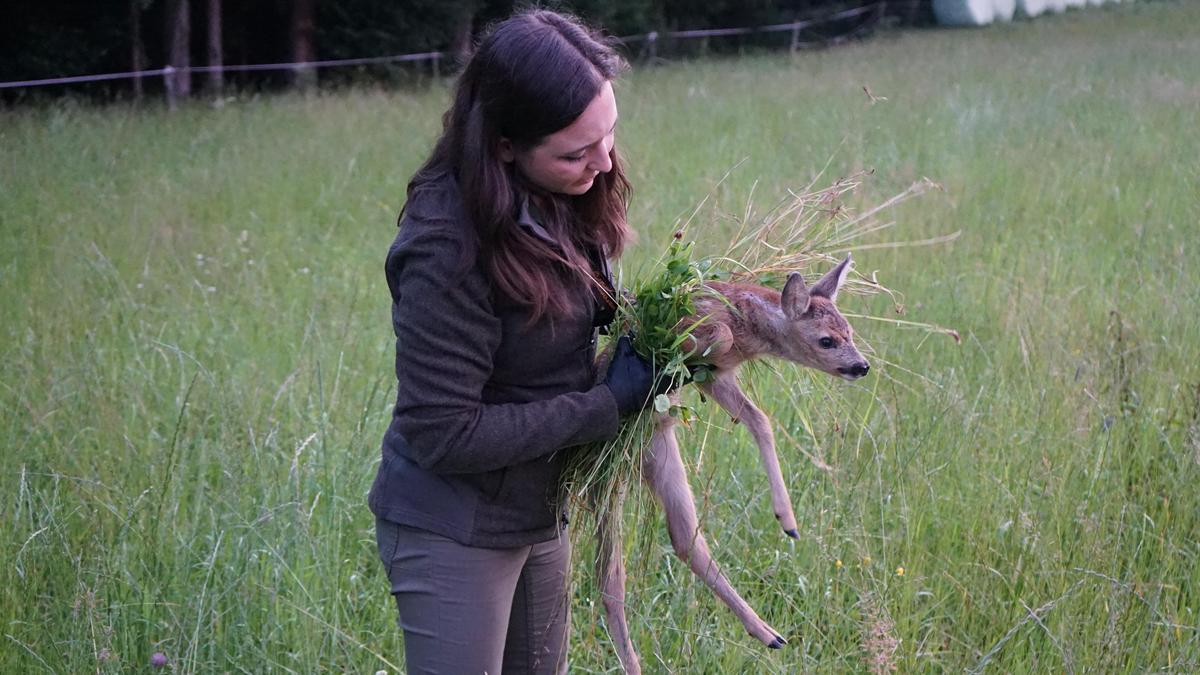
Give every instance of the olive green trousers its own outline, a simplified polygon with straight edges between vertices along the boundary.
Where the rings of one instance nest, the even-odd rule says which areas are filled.
[[[387,574],[399,614],[398,624],[404,635],[406,671],[410,674],[558,674],[567,672],[566,648],[570,622],[568,590],[570,548],[565,531],[552,541],[521,547],[500,549],[469,547],[432,532],[376,519],[376,531],[379,554]]]

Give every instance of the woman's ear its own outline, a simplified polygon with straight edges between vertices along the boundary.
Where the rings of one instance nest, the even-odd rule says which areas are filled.
[[[512,163],[515,159],[512,141],[501,136],[497,148],[498,156],[504,163]]]

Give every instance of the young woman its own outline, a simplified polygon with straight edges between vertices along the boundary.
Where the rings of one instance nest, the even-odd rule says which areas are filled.
[[[618,114],[611,82],[625,65],[612,49],[573,18],[549,11],[528,11],[502,22],[485,38],[460,76],[442,134],[429,158],[409,183],[399,231],[385,261],[396,341],[397,401],[368,503],[376,517],[379,552],[396,599],[409,672],[474,673],[565,672],[568,625],[566,516],[557,511],[560,471],[574,446],[615,437],[621,416],[641,408],[653,392],[652,370],[622,339],[600,385],[593,363],[598,328],[611,320],[614,294],[606,260],[620,255],[630,235],[625,219],[629,187],[613,142]]]

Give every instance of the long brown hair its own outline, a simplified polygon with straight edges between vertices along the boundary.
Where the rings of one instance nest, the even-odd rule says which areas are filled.
[[[589,191],[579,197],[544,192],[523,178],[513,164],[499,158],[500,140],[507,137],[518,150],[535,147],[547,136],[570,125],[598,95],[604,83],[612,80],[628,66],[607,41],[572,16],[546,10],[529,10],[501,22],[482,40],[456,83],[453,103],[443,118],[443,132],[429,158],[408,184],[408,196],[423,184],[450,170],[457,177],[467,215],[474,221],[478,246],[496,289],[515,302],[530,307],[531,323],[544,314],[560,317],[573,309],[566,287],[583,281],[597,292],[604,291],[588,252],[617,258],[632,235],[625,218],[630,190],[615,145],[611,151],[612,170],[598,175]],[[560,246],[555,247],[517,225],[517,213],[522,199],[529,199],[540,211],[540,223]]]

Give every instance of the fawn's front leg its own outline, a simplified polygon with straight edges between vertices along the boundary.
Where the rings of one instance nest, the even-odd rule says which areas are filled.
[[[620,486],[609,504],[597,503],[597,545],[596,576],[601,593],[608,630],[626,675],[640,675],[641,671],[639,660],[630,638],[625,612],[626,591],[625,587],[626,577],[623,555],[622,515],[626,486]]]
[[[666,516],[670,537],[676,555],[688,564],[691,570],[704,581],[741,621],[749,634],[772,648],[779,648],[787,642],[781,635],[759,617],[731,585],[713,560],[705,539],[700,531],[693,495],[689,485],[675,436],[674,420],[667,415],[658,415],[651,444],[643,456],[643,477],[661,503]]]
[[[774,514],[787,535],[798,539],[798,525],[790,501],[778,459],[775,442],[769,419],[745,395],[737,383],[737,369],[717,369],[712,381],[699,384],[703,391],[711,396],[734,420],[745,424],[759,448],[761,460],[768,476]]]

